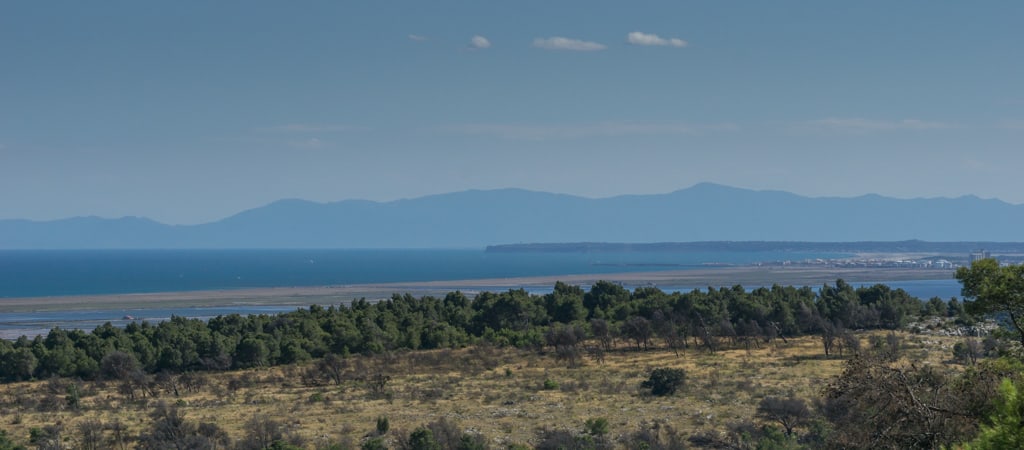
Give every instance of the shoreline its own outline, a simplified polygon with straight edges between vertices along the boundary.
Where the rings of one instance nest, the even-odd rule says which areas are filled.
[[[953,279],[954,271],[949,269],[849,268],[765,266],[736,267],[638,272],[436,281],[362,284],[327,286],[251,288],[172,292],[0,298],[0,312],[78,311],[104,309],[175,307],[258,306],[262,305],[303,306],[345,303],[358,299],[378,300],[388,298],[395,294],[427,295],[442,296],[457,289],[468,295],[483,291],[499,291],[522,288],[529,289],[552,288],[557,281],[588,287],[601,279],[633,287],[653,286],[700,288],[741,285],[746,286],[770,286],[774,284],[815,287],[841,279],[851,283]]]

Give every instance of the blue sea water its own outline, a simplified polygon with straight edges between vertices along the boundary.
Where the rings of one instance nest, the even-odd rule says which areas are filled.
[[[708,265],[741,265],[762,262],[844,257],[840,254],[776,252],[653,253],[486,253],[482,250],[114,250],[108,251],[0,251],[0,304],[4,298],[163,292],[262,287],[321,286],[374,283],[458,280],[559,275],[612,273],[702,268]],[[44,334],[54,326],[89,330],[108,322],[122,326],[130,321],[126,316],[158,322],[174,315],[204,319],[230,313],[250,314],[273,313],[295,310],[294,306],[236,305],[228,307],[192,307],[72,311],[49,311],[0,314],[0,338],[10,339],[22,335]],[[954,280],[925,280],[884,283],[921,298],[939,297],[947,300],[959,294],[959,284]],[[657,286],[667,292],[703,289],[708,286]],[[530,291],[539,294],[547,292],[542,288]],[[857,282],[854,287],[876,284]]]
[[[21,335],[32,336],[46,333],[53,328],[92,330],[108,322],[121,328],[131,322],[144,321],[155,323],[167,320],[174,316],[205,320],[222,315],[237,314],[247,315],[252,314],[273,314],[297,310],[295,306],[277,306],[245,305],[243,306],[158,308],[135,309],[107,309],[60,311],[17,312],[0,314],[0,339],[15,339]]]
[[[704,267],[708,264],[749,264],[758,262],[840,257],[845,255],[835,254],[782,252],[624,253],[488,253],[480,249],[456,250],[92,250],[70,251],[0,251],[0,298],[162,292],[267,287],[322,286],[375,283],[431,281],[670,270]]]

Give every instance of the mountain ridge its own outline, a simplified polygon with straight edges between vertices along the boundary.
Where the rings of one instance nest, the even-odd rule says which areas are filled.
[[[162,248],[477,248],[515,242],[617,242],[634,243],[712,241],[903,241],[907,240],[987,242],[1024,240],[1016,225],[1024,222],[1024,206],[972,196],[899,199],[871,193],[856,197],[808,197],[777,190],[752,190],[711,183],[702,183],[668,193],[591,198],[515,188],[461,191],[381,202],[354,199],[323,203],[299,199],[284,199],[234,214],[217,221],[194,225],[167,225],[143,217],[101,218],[93,216],[44,221],[16,219],[0,220],[0,249]]]

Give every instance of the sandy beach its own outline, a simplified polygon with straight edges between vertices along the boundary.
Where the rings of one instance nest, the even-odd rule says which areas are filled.
[[[286,287],[131,294],[65,296],[0,299],[0,313],[11,312],[173,307],[204,307],[242,305],[287,305],[306,306],[314,304],[338,304],[361,298],[372,300],[386,298],[395,293],[417,295],[442,295],[457,290],[470,294],[482,291],[500,291],[519,288],[534,289],[550,288],[558,281],[588,287],[598,280],[607,280],[630,286],[695,287],[744,285],[757,286],[777,284],[816,287],[840,278],[850,282],[873,282],[952,279],[953,270],[923,269],[886,269],[771,266],[767,267],[745,266],[686,270],[509,278],[304,287]]]

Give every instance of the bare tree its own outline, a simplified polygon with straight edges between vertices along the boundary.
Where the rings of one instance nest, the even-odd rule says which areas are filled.
[[[57,423],[36,429],[30,430],[30,441],[35,444],[38,450],[65,450],[62,436],[64,429],[63,424],[58,421]]]
[[[841,345],[840,356],[842,356],[842,350],[844,349],[852,356],[859,355],[861,348],[860,340],[854,333],[849,330],[843,330],[839,336],[839,341]]]
[[[753,319],[749,319],[745,321],[741,319],[736,329],[737,339],[744,347],[748,352],[752,346],[755,348],[759,348],[759,339],[763,336],[764,331],[760,325]]]
[[[348,366],[348,361],[344,358],[333,353],[328,353],[316,364],[319,371],[327,376],[336,385],[340,385],[343,381],[343,376]]]
[[[100,366],[101,374],[108,379],[113,380],[123,380],[129,377],[129,375],[139,369],[139,363],[133,355],[119,351],[113,351],[108,353],[101,359]]]
[[[643,350],[647,350],[652,333],[650,322],[646,319],[640,316],[630,316],[621,326],[621,332],[624,336],[628,337],[636,342],[637,350],[641,349],[642,344]]]
[[[953,378],[946,372],[931,366],[920,366],[895,363],[880,355],[861,355],[848,360],[842,374],[825,389],[826,397],[821,407],[823,415],[831,422],[834,431],[830,438],[836,448],[939,448],[975,434],[979,421],[990,409],[995,386],[1005,374],[994,371],[978,371],[969,375],[973,378]]]
[[[270,448],[275,442],[282,440],[284,436],[283,427],[281,423],[266,417],[257,416],[253,416],[245,425],[247,433],[238,444],[239,450],[257,450]]]
[[[699,332],[694,334],[695,344],[699,333],[699,335],[704,345],[712,353],[717,352],[718,344],[708,325],[701,314],[695,312],[695,327]]]
[[[613,338],[611,330],[608,324],[604,319],[595,318],[590,320],[591,334],[592,332],[594,338],[597,340],[604,351],[610,351],[613,346]]]
[[[877,355],[892,362],[898,360],[902,353],[902,343],[900,337],[894,332],[890,331],[884,338],[880,336],[874,335],[869,338],[870,345]]]
[[[794,428],[804,424],[810,417],[810,411],[805,401],[791,396],[790,398],[770,397],[765,397],[759,404],[757,410],[758,416],[778,423],[784,427],[787,436],[792,436]]]
[[[561,325],[563,326],[552,326],[545,334],[546,343],[554,348],[557,360],[564,360],[568,362],[570,368],[574,368],[578,366],[581,354],[579,347],[585,336],[584,330],[578,326]]]
[[[214,423],[206,422],[198,424],[197,433],[204,438],[209,445],[209,450],[227,449],[230,444],[230,438],[226,431]]]
[[[110,431],[111,433],[108,439],[109,446],[118,450],[127,450],[128,438],[128,433],[127,428],[123,423],[116,419],[112,422],[110,422],[105,425],[105,429]]]
[[[82,421],[76,425],[76,429],[78,436],[78,448],[82,450],[97,450],[103,447],[104,438],[103,433],[104,427],[103,423],[98,420],[93,418],[89,418]]]
[[[168,405],[165,401],[160,401],[150,415],[153,420],[151,428],[140,436],[139,443],[141,448],[148,449],[181,449],[190,448],[188,444],[189,439],[194,433],[194,424],[185,420],[184,414],[175,406]]]
[[[385,392],[386,385],[392,377],[379,373],[367,379],[367,384],[372,394],[377,395],[383,395]]]
[[[837,336],[836,331],[836,327],[828,321],[822,320],[820,325],[821,331],[821,338],[825,355],[826,357],[830,356],[835,345]]]
[[[953,348],[953,355],[959,360],[967,364],[974,365],[976,364],[978,359],[984,354],[984,349],[981,343],[976,338],[968,337],[964,341],[956,343]]]
[[[686,330],[682,327],[680,318],[675,314],[667,314],[657,310],[654,315],[653,325],[655,333],[664,340],[667,346],[672,349],[676,356],[679,356],[679,349],[686,349]]]

